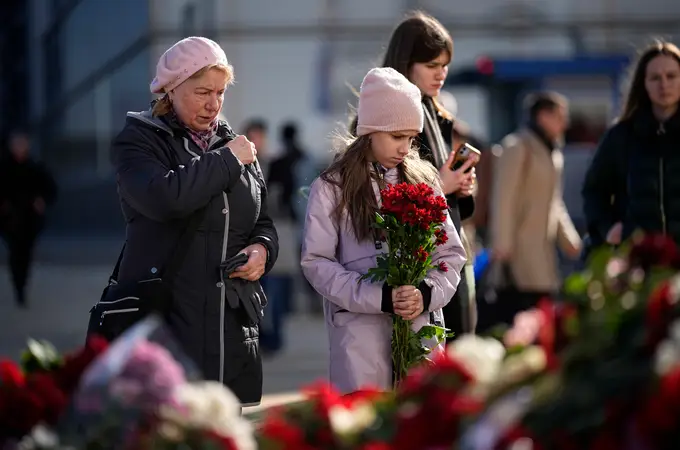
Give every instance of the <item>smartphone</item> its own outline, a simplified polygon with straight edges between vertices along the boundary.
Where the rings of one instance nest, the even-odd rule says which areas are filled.
[[[479,161],[481,157],[481,151],[474,147],[468,143],[465,143],[458,151],[455,156],[454,160],[451,166],[451,170],[457,170],[469,159],[474,157],[475,161],[466,171],[466,173],[471,171],[471,170]]]

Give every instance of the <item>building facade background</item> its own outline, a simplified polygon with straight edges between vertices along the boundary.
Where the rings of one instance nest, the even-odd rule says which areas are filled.
[[[565,58],[586,54],[632,54],[634,49],[656,35],[678,40],[680,29],[680,3],[663,0],[479,0],[472,2],[461,0],[289,0],[281,3],[268,0],[28,0],[25,20],[27,45],[25,113],[36,137],[36,150],[57,176],[63,192],[52,223],[62,230],[122,230],[109,154],[109,141],[123,126],[126,111],[146,109],[152,97],[148,89],[159,55],[178,39],[191,35],[204,35],[219,41],[235,69],[236,84],[227,91],[223,113],[237,131],[250,116],[264,117],[274,130],[289,118],[300,123],[304,145],[320,159],[330,158],[329,134],[346,120],[356,89],[367,69],[380,63],[381,54],[393,28],[407,10],[420,8],[437,16],[451,32],[455,42],[455,55],[450,71],[473,66],[480,56],[523,58]],[[570,95],[575,108],[598,119],[616,114],[612,80],[555,77],[543,83],[547,87],[556,87]],[[488,93],[476,87],[453,87],[461,116],[482,136],[490,137]],[[3,74],[2,98],[12,93]],[[2,114],[16,100],[0,102]],[[272,146],[277,147],[277,133],[272,133]]]

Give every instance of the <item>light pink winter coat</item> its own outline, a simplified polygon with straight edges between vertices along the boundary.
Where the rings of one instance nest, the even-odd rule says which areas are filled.
[[[330,350],[330,381],[340,392],[349,393],[366,386],[389,390],[392,384],[391,341],[392,320],[390,315],[381,311],[382,283],[359,282],[360,276],[376,265],[376,254],[387,251],[386,244],[378,251],[373,241],[357,242],[349,221],[344,220],[339,225],[333,218],[338,189],[318,178],[312,185],[309,194],[302,249],[301,264],[304,275],[311,284],[324,298],[324,311]],[[447,215],[445,229],[449,237],[447,244],[438,247],[433,257],[435,263],[445,262],[449,268],[448,272],[431,270],[425,281],[432,289],[430,309],[412,321],[414,332],[429,322],[431,313],[436,322],[443,323],[442,307],[450,301],[460,280],[460,272],[466,260],[465,252],[451,219]],[[391,169],[385,175],[386,181],[393,184],[397,182],[397,169]],[[374,191],[379,201],[378,185],[374,182]],[[435,346],[436,342],[426,342],[431,349]]]

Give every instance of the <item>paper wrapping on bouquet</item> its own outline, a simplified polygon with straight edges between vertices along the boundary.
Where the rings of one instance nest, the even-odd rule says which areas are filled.
[[[98,448],[124,448],[126,439],[140,426],[141,422],[161,405],[171,401],[172,391],[181,384],[202,379],[199,370],[181,348],[159,316],[152,315],[134,325],[113,342],[107,351],[92,363],[84,373],[79,386],[71,400],[71,404],[60,426],[60,433],[69,443],[79,448],[88,442],[107,442],[106,446]]]

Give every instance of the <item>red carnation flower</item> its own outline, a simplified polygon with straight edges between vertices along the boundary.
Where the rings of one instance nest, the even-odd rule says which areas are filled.
[[[660,234],[646,235],[641,238],[636,239],[629,254],[629,262],[631,266],[637,266],[646,270],[654,266],[669,266],[678,260],[678,254],[677,247],[673,239],[668,236]]]
[[[304,430],[289,423],[282,417],[276,414],[269,414],[260,428],[261,435],[268,440],[275,442],[280,450],[314,450],[305,441],[305,435]]]
[[[57,370],[55,377],[61,388],[66,392],[70,393],[76,388],[82,375],[86,369],[94,360],[98,356],[108,349],[108,343],[105,339],[98,336],[93,336],[87,339],[86,345],[79,350],[69,355],[65,356],[63,366]]]
[[[230,437],[224,436],[209,430],[206,433],[207,437],[216,444],[220,450],[238,450],[235,441]]]
[[[24,387],[19,387],[2,391],[2,404],[4,406],[0,412],[0,423],[2,423],[3,434],[7,437],[12,438],[20,438],[25,435],[44,418],[45,408],[43,401],[37,393],[32,392]]]
[[[365,444],[361,446],[359,450],[390,450],[392,449],[391,445],[385,442],[371,442]]]
[[[664,281],[652,292],[647,303],[646,312],[646,323],[648,331],[648,343],[651,347],[655,347],[667,334],[668,327],[672,318],[672,311],[675,300],[673,294],[669,281]]]
[[[58,387],[54,379],[49,374],[43,373],[38,373],[30,377],[27,381],[26,388],[37,395],[42,401],[44,408],[43,420],[48,424],[52,425],[56,424],[59,418],[65,409],[68,403],[68,397]]]
[[[448,272],[449,269],[448,268],[447,264],[443,261],[441,263],[440,261],[437,268],[439,268],[437,269],[443,272]]]
[[[24,376],[19,366],[14,362],[6,359],[4,360],[0,360],[0,386],[7,387],[14,387],[23,386],[25,381]]]

